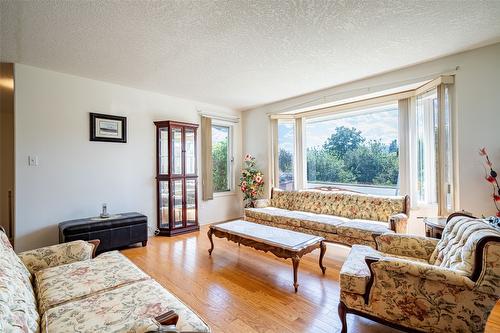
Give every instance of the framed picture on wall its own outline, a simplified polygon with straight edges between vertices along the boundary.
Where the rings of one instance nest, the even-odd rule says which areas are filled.
[[[116,142],[123,143],[127,143],[127,122],[126,117],[102,114],[90,113],[90,141]]]

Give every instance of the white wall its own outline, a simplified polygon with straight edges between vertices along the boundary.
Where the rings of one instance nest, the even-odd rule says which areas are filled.
[[[153,120],[174,120],[199,123],[198,110],[241,116],[238,112],[205,104],[50,71],[24,65],[16,64],[15,69],[16,209],[15,248],[19,251],[58,243],[58,223],[65,220],[93,216],[99,213],[101,204],[106,202],[111,213],[134,211],[147,215],[151,228],[156,226],[155,161],[155,129]],[[89,112],[123,115],[128,119],[128,140],[127,144],[95,142],[89,141]],[[208,203],[199,199],[199,219],[201,224],[225,220],[241,216],[241,201],[238,195],[217,197]],[[235,127],[235,170],[239,170],[241,161],[241,124]],[[28,155],[38,155],[39,167],[28,166]]]
[[[477,214],[493,214],[495,210],[491,197],[491,188],[484,180],[484,173],[478,153],[480,147],[486,146],[498,172],[500,165],[500,44],[495,44],[490,46],[454,55],[395,71],[294,98],[249,110],[243,112],[243,150],[256,156],[259,167],[268,171],[269,151],[269,122],[267,114],[277,112],[313,100],[323,99],[333,95],[340,99],[348,98],[354,96],[364,89],[372,88],[370,92],[375,92],[377,86],[386,89],[406,81],[418,82],[422,78],[431,78],[460,66],[456,74],[456,91],[457,119],[456,128],[457,134],[459,181],[459,199],[461,208]],[[331,97],[329,102],[336,99]]]

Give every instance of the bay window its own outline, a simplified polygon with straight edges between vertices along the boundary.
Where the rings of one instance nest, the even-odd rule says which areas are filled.
[[[273,132],[273,158],[272,165],[274,186],[287,190],[326,187],[379,195],[410,195],[413,208],[420,208],[428,215],[444,215],[457,208],[453,193],[454,183],[452,94],[454,77],[442,76],[408,90],[368,99],[351,101],[322,108],[271,115]],[[424,211],[430,207],[432,212]]]

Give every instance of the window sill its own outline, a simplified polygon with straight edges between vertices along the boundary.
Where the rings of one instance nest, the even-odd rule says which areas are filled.
[[[236,195],[236,192],[234,191],[228,191],[226,192],[215,192],[213,195],[214,198],[230,196],[232,196]]]

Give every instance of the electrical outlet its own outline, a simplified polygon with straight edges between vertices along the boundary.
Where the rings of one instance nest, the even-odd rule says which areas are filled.
[[[29,157],[28,155],[28,165],[31,166],[38,166],[39,164],[38,156],[34,155],[30,155]]]

